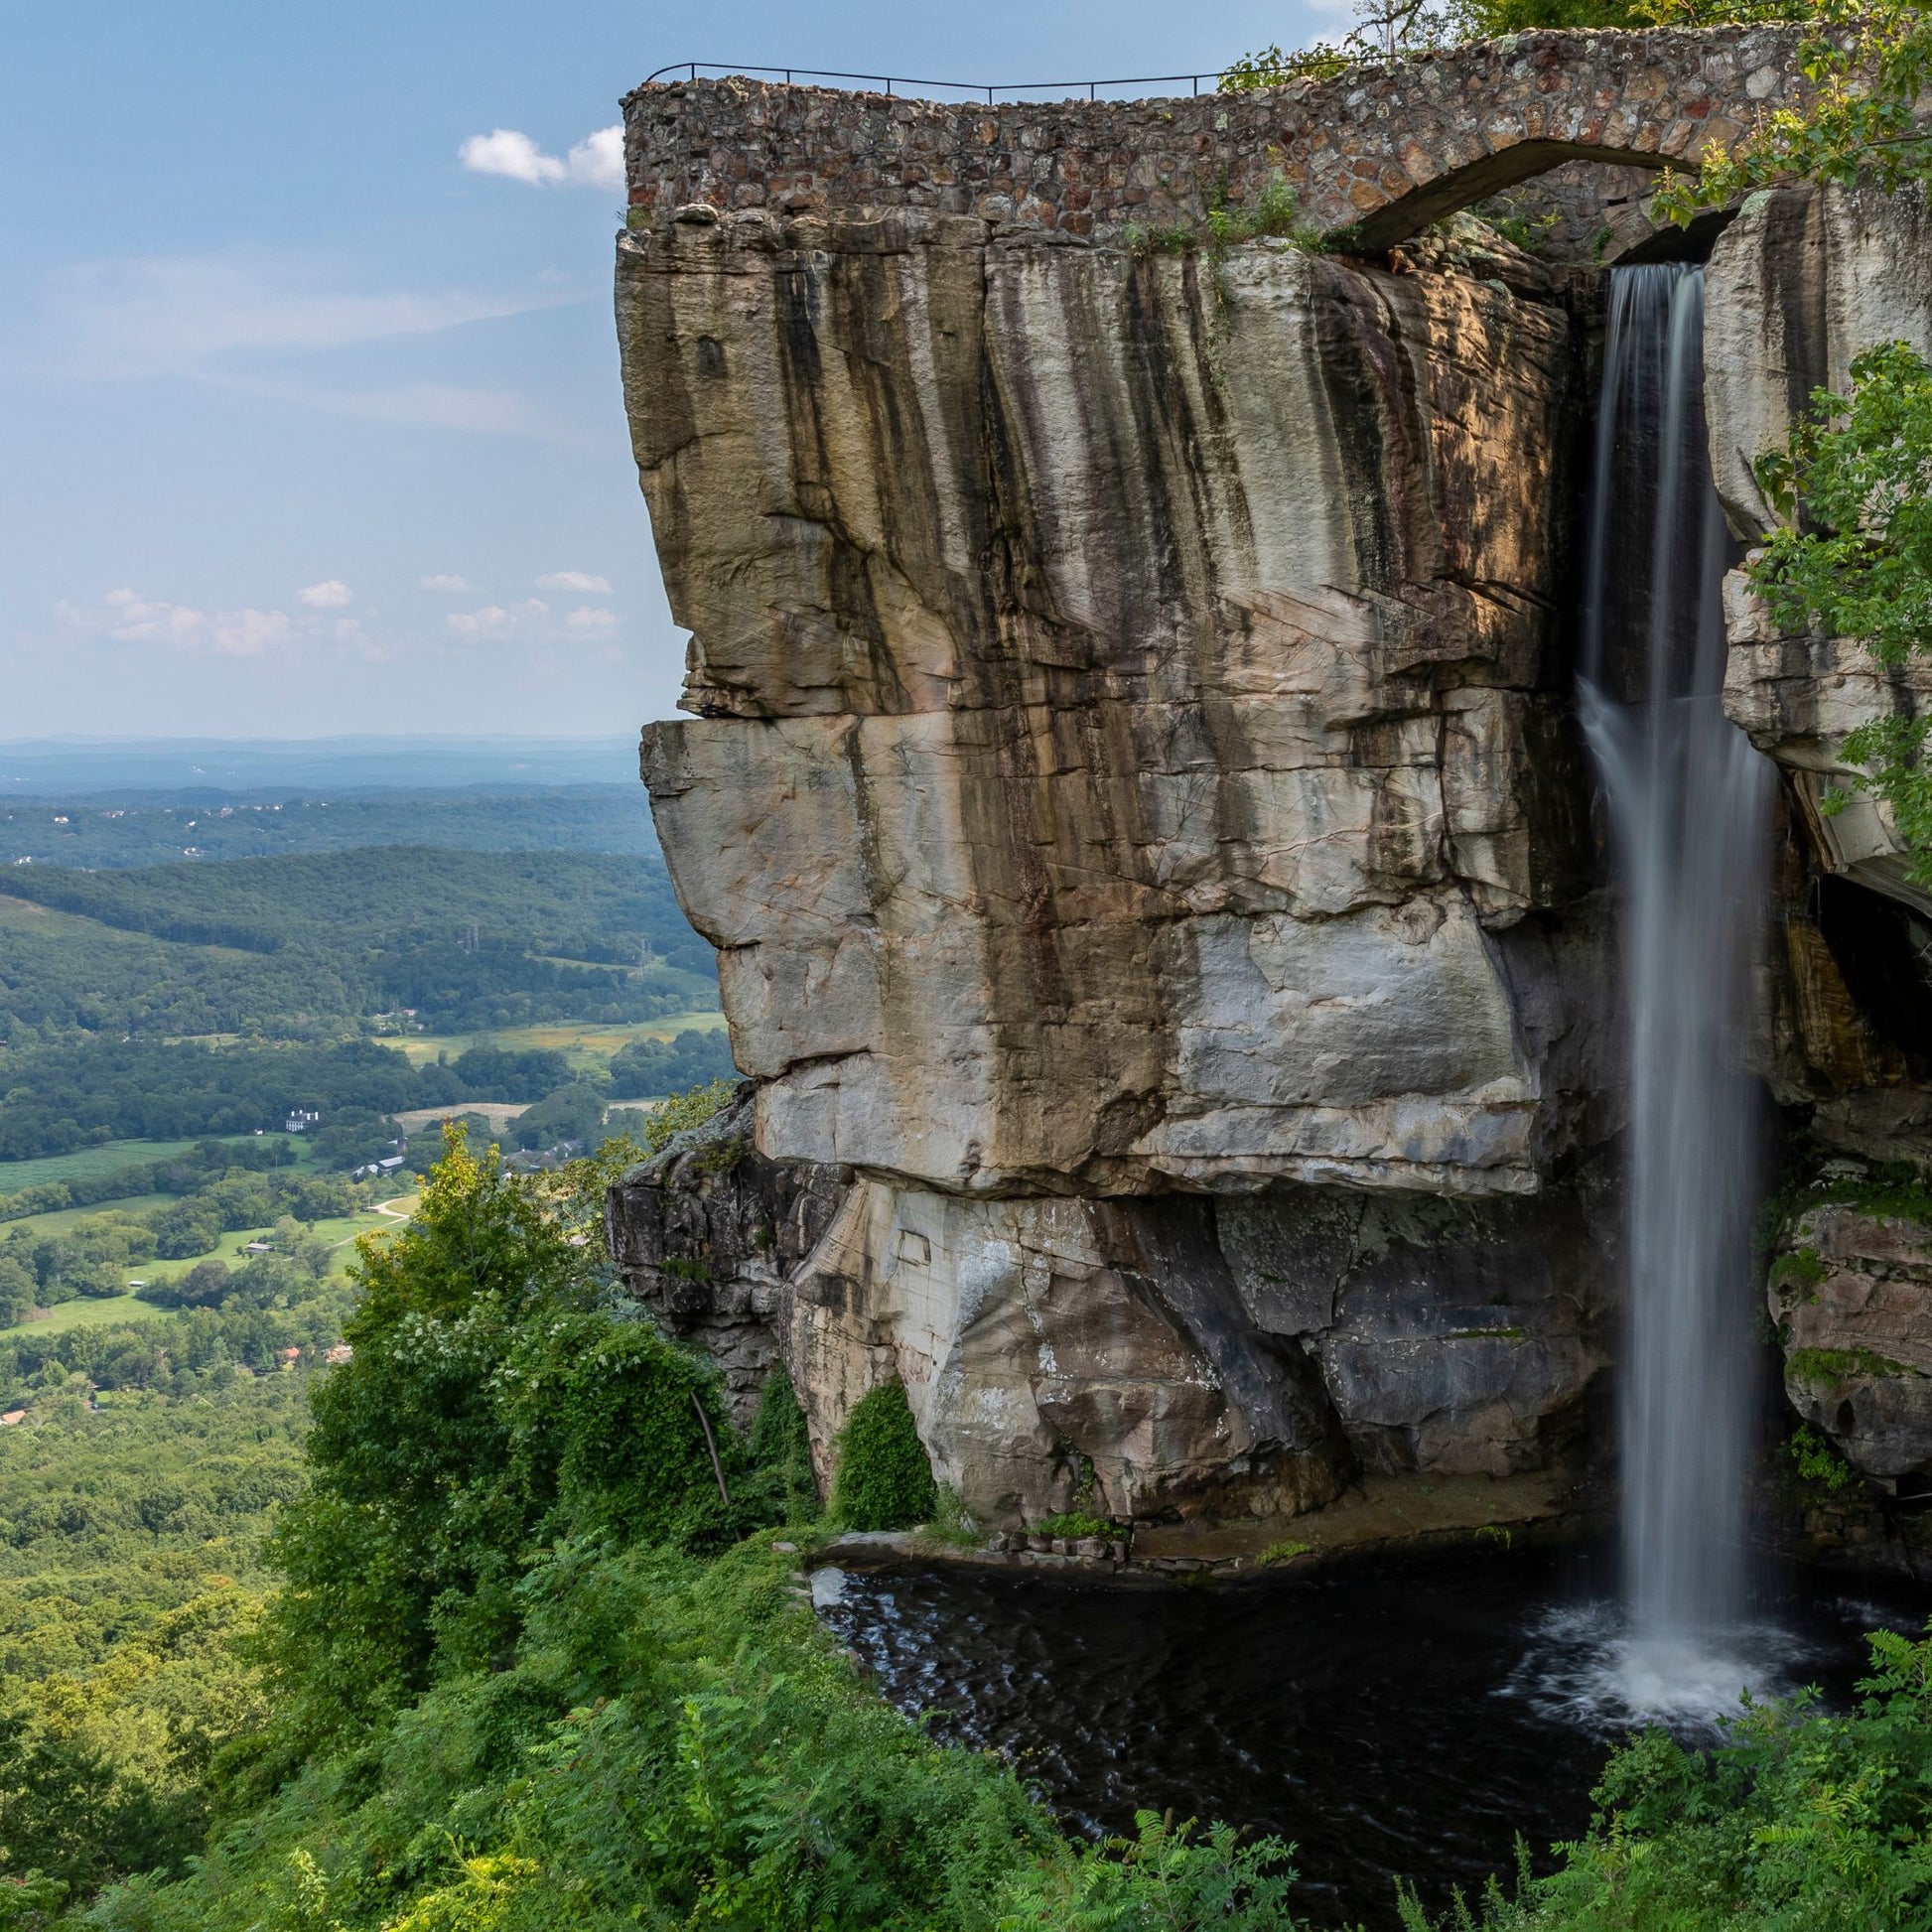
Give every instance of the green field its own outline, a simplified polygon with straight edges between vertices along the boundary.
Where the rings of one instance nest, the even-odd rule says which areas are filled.
[[[131,1294],[103,1299],[78,1299],[65,1303],[20,1324],[20,1328],[42,1334],[63,1332],[77,1328],[105,1325],[129,1319],[167,1318],[171,1312],[141,1301]]]
[[[355,1258],[354,1240],[363,1233],[400,1226],[414,1200],[413,1195],[398,1195],[382,1205],[399,1211],[366,1210],[355,1215],[323,1219],[311,1224],[311,1231],[334,1248],[333,1276],[343,1278]],[[45,1315],[22,1325],[50,1332],[110,1321],[131,1311],[145,1314],[162,1312],[128,1296],[97,1300],[84,1298],[59,1304]],[[186,1259],[153,1260],[131,1264],[129,1278],[149,1282],[174,1280],[205,1259],[218,1259],[235,1268],[243,1264],[245,1244],[269,1232],[265,1227],[224,1232],[209,1253]],[[86,1217],[117,1211],[138,1212],[169,1203],[174,1196],[149,1195],[27,1217],[3,1225],[7,1234],[19,1228],[39,1237],[59,1235]]]
[[[398,1228],[406,1217],[406,1205],[399,1214],[386,1214],[372,1209],[349,1216],[328,1218],[310,1224],[310,1232],[335,1248],[335,1275],[344,1275],[354,1258],[354,1239],[369,1231]],[[270,1232],[265,1227],[226,1232],[209,1253],[184,1260],[157,1260],[137,1264],[133,1272],[139,1279],[150,1282],[176,1279],[206,1259],[220,1259],[232,1267],[241,1265],[246,1258],[241,1251],[247,1243]],[[398,1201],[408,1202],[414,1196],[398,1196]]]
[[[94,1178],[131,1165],[168,1160],[188,1151],[195,1143],[187,1140],[167,1141],[131,1140],[113,1142],[62,1155],[0,1163],[0,1197],[36,1184]]]
[[[702,1010],[635,1023],[536,1025],[460,1035],[417,1035],[383,1038],[380,1043],[399,1051],[415,1065],[427,1064],[445,1053],[452,1059],[474,1046],[487,1046],[508,1050],[552,1049],[564,1051],[575,1070],[582,1071],[606,1063],[625,1044],[642,1038],[670,1039],[684,1031],[711,1032],[725,1027],[725,1016],[718,1010]]]
[[[17,1230],[24,1230],[35,1238],[44,1238],[66,1234],[77,1222],[97,1215],[116,1213],[138,1214],[171,1204],[177,1197],[169,1194],[154,1193],[118,1198],[80,1207],[55,1210],[0,1222],[0,1237],[11,1235]]]

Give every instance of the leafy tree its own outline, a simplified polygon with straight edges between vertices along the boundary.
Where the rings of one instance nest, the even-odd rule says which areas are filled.
[[[37,1304],[39,1284],[33,1274],[15,1255],[0,1253],[0,1325],[10,1325],[24,1318]]]
[[[739,1090],[735,1082],[715,1080],[707,1085],[672,1095],[651,1112],[644,1127],[644,1143],[647,1153],[660,1153],[676,1135],[702,1127],[732,1104]]]
[[[600,1141],[610,1092],[606,1085],[588,1080],[576,1080],[554,1090],[519,1116],[512,1131],[516,1144],[525,1150],[544,1149],[568,1143],[581,1147],[594,1146]]]
[[[669,1041],[646,1039],[631,1041],[615,1053],[609,1067],[613,1092],[625,1097],[646,1098],[686,1091],[689,1087],[735,1078],[729,1036],[723,1030],[705,1031],[686,1029]]]
[[[530,1551],[547,1532],[708,1540],[735,1517],[717,1488],[706,1428],[731,1466],[740,1456],[713,1378],[640,1322],[616,1319],[598,1306],[608,1273],[597,1248],[581,1238],[609,1169],[589,1164],[557,1183],[522,1179],[477,1158],[454,1131],[405,1231],[364,1247],[357,1270],[362,1303],[345,1329],[354,1356],[316,1392],[310,1492],[276,1530],[275,1559],[288,1578],[268,1638],[307,1739],[374,1722],[429,1683],[439,1660],[498,1660],[515,1641],[520,1619],[516,1589]]]

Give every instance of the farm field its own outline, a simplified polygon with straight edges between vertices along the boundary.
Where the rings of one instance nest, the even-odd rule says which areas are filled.
[[[608,1062],[623,1045],[638,1039],[670,1039],[684,1031],[709,1032],[723,1029],[726,1019],[721,1011],[709,1009],[668,1016],[644,1022],[608,1024],[543,1024],[463,1034],[423,1035],[383,1037],[379,1042],[401,1053],[415,1065],[427,1064],[445,1053],[452,1058],[477,1045],[508,1050],[548,1049],[564,1051],[577,1071]]]
[[[0,1222],[0,1238],[22,1230],[37,1240],[67,1234],[78,1222],[98,1215],[117,1213],[139,1214],[170,1205],[177,1197],[167,1193],[152,1193],[111,1199],[88,1205],[53,1210]]]
[[[20,1324],[13,1332],[30,1331],[36,1334],[62,1333],[80,1328],[103,1326],[132,1319],[168,1319],[172,1312],[141,1301],[131,1294],[103,1299],[79,1299],[65,1303]]]
[[[414,1194],[395,1196],[378,1207],[347,1216],[326,1218],[311,1224],[312,1232],[335,1249],[334,1276],[344,1277],[354,1256],[353,1242],[359,1234],[400,1225],[414,1203]],[[138,1213],[169,1204],[175,1196],[156,1194],[109,1201],[82,1208],[60,1210],[0,1224],[0,1232],[10,1235],[19,1229],[35,1239],[61,1235],[85,1218],[115,1212]],[[131,1265],[128,1277],[150,1282],[174,1280],[206,1259],[218,1259],[235,1268],[243,1263],[243,1246],[268,1232],[264,1227],[223,1232],[213,1250],[188,1259],[155,1259]],[[75,1313],[80,1309],[124,1309],[132,1297],[60,1303],[42,1321],[24,1324],[48,1332],[109,1320],[112,1316]],[[133,1305],[147,1312],[147,1304]]]
[[[94,1178],[133,1165],[169,1160],[190,1150],[197,1142],[190,1140],[121,1140],[61,1155],[0,1162],[0,1198],[36,1184]],[[307,1166],[306,1151],[298,1137],[296,1141],[298,1166]],[[230,1143],[251,1137],[217,1136]]]

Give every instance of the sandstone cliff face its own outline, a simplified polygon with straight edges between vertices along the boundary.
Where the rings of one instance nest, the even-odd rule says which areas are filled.
[[[1807,412],[1814,389],[1848,390],[1851,362],[1861,351],[1899,339],[1932,352],[1932,219],[1921,189],[1888,198],[1874,190],[1805,189],[1755,194],[1716,245],[1707,284],[1706,379],[1714,473],[1734,529],[1746,539],[1768,533],[1775,521],[1752,469],[1759,455],[1785,446],[1793,419]],[[1932,913],[1932,895],[1905,880],[1902,847],[1885,808],[1861,794],[1833,817],[1818,809],[1828,789],[1854,791],[1854,775],[1840,756],[1847,735],[1876,718],[1917,712],[1932,695],[1932,661],[1886,668],[1849,639],[1781,636],[1736,573],[1725,594],[1731,653],[1725,708],[1757,746],[1781,763],[1822,866]]]
[[[1932,1164],[1932,895],[1906,877],[1907,855],[1886,807],[1862,793],[1842,752],[1849,733],[1881,717],[1919,715],[1932,695],[1932,662],[1885,667],[1850,639],[1781,634],[1737,571],[1725,584],[1729,655],[1725,710],[1783,769],[1790,820],[1780,887],[1782,944],[1775,961],[1776,1028],[1769,1075],[1780,1099],[1804,1107],[1817,1138],[1873,1162]],[[1706,381],[1714,470],[1733,527],[1746,542],[1774,527],[1752,470],[1758,455],[1783,446],[1816,387],[1846,391],[1855,355],[1895,339],[1932,351],[1932,221],[1922,193],[1797,189],[1754,195],[1717,244],[1707,276]],[[1785,1387],[1795,1407],[1868,1475],[1891,1479],[1932,1468],[1932,1304],[1922,1228],[1841,1203],[1813,1208],[1788,1237],[1768,1295],[1785,1350]],[[1851,795],[1842,811],[1822,809],[1831,791]]]
[[[943,1188],[987,1193],[1241,1186],[1277,1176],[1485,1193],[1523,1191],[1574,1139],[1573,1097],[1592,1087],[1574,969],[1538,912],[1576,896],[1581,858],[1576,749],[1542,638],[1553,583],[1569,361],[1563,313],[1456,277],[1369,275],[1273,245],[1208,262],[986,240],[955,222],[879,224],[828,236],[741,218],[623,239],[621,303],[636,449],[675,610],[694,632],[688,701],[707,721],[651,729],[644,765],[673,871],[693,921],[717,944],[739,1064],[761,1085],[759,1146],[772,1157],[829,1159]]]
[[[1832,1439],[1856,1468],[1882,1481],[1921,1475],[1932,1461],[1932,1229],[1914,1219],[1834,1202],[1809,1209],[1791,1228],[1769,1279],[1768,1302],[1786,1348],[1785,1389],[1798,1413]]]
[[[1570,321],[1533,264],[1376,272],[1275,243],[1149,257],[920,213],[843,223],[692,208],[620,241],[619,317],[634,448],[675,615],[693,631],[685,722],[651,727],[642,759],[672,876],[691,919],[717,946],[738,1065],[757,1082],[758,1156],[855,1173],[817,1247],[778,1286],[773,1319],[822,1451],[856,1396],[897,1372],[940,1471],[985,1515],[1037,1515],[1090,1479],[1119,1514],[1293,1510],[1325,1500],[1361,1466],[1505,1470],[1541,1461],[1601,1362],[1607,1219],[1585,1158],[1605,1132],[1602,956],[1583,764],[1553,632],[1567,525],[1565,461],[1582,403]]]

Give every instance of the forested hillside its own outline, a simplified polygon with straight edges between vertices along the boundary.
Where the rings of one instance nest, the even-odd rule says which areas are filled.
[[[300,1494],[307,1372],[248,1374],[230,1358],[202,1368],[178,1366],[146,1393],[122,1392],[97,1409],[57,1369],[39,1394],[30,1422],[0,1435],[0,1885],[30,1870],[60,1871],[82,1892],[115,1872],[182,1858],[198,1844],[208,1820],[209,1773],[221,1751],[268,1717],[262,1679],[237,1646],[257,1623],[272,1581],[262,1565],[262,1540],[277,1509]]]
[[[0,1038],[16,1046],[83,1032],[143,1035],[249,1034],[277,1038],[316,1038],[354,1031],[362,1019],[409,1010],[422,1030],[458,1032],[558,1020],[632,1022],[715,1004],[711,952],[683,920],[657,859],[558,853],[478,853],[418,846],[379,846],[345,852],[96,873],[24,866],[5,875],[0,901]]]
[[[277,1130],[297,1107],[321,1113],[325,1124],[481,1100],[532,1102],[570,1081],[570,1068],[562,1053],[482,1048],[419,1066],[376,1040],[351,1040],[330,1045],[240,1044],[218,1049],[196,1043],[100,1039],[19,1050],[0,1056],[0,1077],[9,1083],[0,1106],[0,1161],[21,1160],[123,1139],[170,1140]]]

